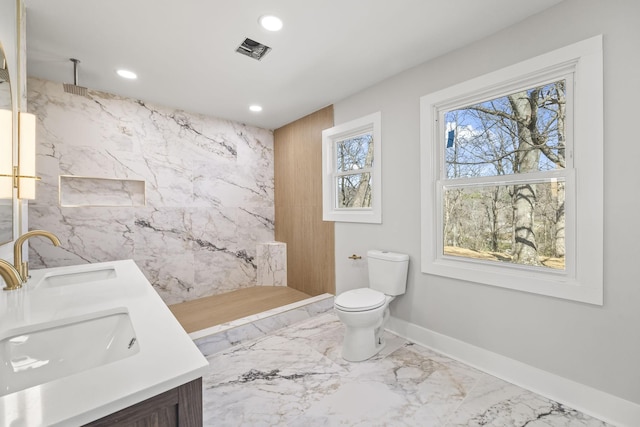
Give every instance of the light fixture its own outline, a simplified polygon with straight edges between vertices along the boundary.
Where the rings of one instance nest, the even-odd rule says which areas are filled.
[[[129,70],[121,69],[119,69],[116,71],[119,76],[124,78],[127,79],[137,79],[137,74]]]
[[[252,105],[249,107],[250,111],[255,112],[260,112],[262,111],[262,107],[259,105]]]
[[[11,110],[0,109],[0,199],[13,199],[13,179],[14,175],[13,168],[13,155],[12,132],[12,122],[13,116]]]
[[[35,181],[40,180],[35,174],[35,137],[36,117],[31,114],[19,112],[18,119],[18,166],[13,166],[13,161],[12,112],[7,110],[0,110],[0,150],[2,154],[0,161],[0,178],[11,178],[0,180],[0,198],[13,198],[13,188],[18,188],[18,199],[35,199]]]
[[[278,31],[282,29],[283,23],[281,19],[273,15],[264,15],[259,18],[259,22],[261,26],[265,29],[269,31]]]

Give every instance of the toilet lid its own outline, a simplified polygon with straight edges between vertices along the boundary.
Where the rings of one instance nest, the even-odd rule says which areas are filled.
[[[335,302],[336,307],[345,311],[365,311],[374,309],[384,305],[386,298],[384,293],[368,288],[361,288],[348,291],[341,294],[336,297]]]

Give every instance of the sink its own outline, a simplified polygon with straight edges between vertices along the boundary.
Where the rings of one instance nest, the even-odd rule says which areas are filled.
[[[97,281],[115,278],[117,277],[116,272],[114,267],[100,267],[98,268],[93,268],[80,271],[76,271],[65,273],[48,273],[42,278],[38,286],[42,284],[46,286],[58,286],[71,285]]]
[[[110,310],[28,326],[16,328],[0,334],[0,396],[8,394],[117,361],[131,356],[139,352],[139,345],[127,308],[117,308]]]

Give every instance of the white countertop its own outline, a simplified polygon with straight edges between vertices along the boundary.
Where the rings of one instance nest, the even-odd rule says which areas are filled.
[[[139,352],[129,357],[46,383],[0,397],[0,425],[13,427],[32,426],[77,426],[95,420],[200,377],[206,369],[208,363],[133,261],[126,260],[113,262],[36,270],[31,270],[31,279],[18,291],[0,291],[0,333],[20,327],[116,308],[125,307],[128,311],[140,347]],[[114,268],[118,277],[84,283],[58,286],[43,286],[43,279],[52,274],[70,273],[110,266]]]

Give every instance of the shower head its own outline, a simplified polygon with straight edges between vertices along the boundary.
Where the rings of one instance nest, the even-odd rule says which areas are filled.
[[[73,62],[74,80],[74,84],[64,83],[63,87],[66,93],[69,93],[82,96],[87,96],[87,88],[78,85],[78,71],[77,66],[80,61],[74,58],[70,58],[70,61]]]

